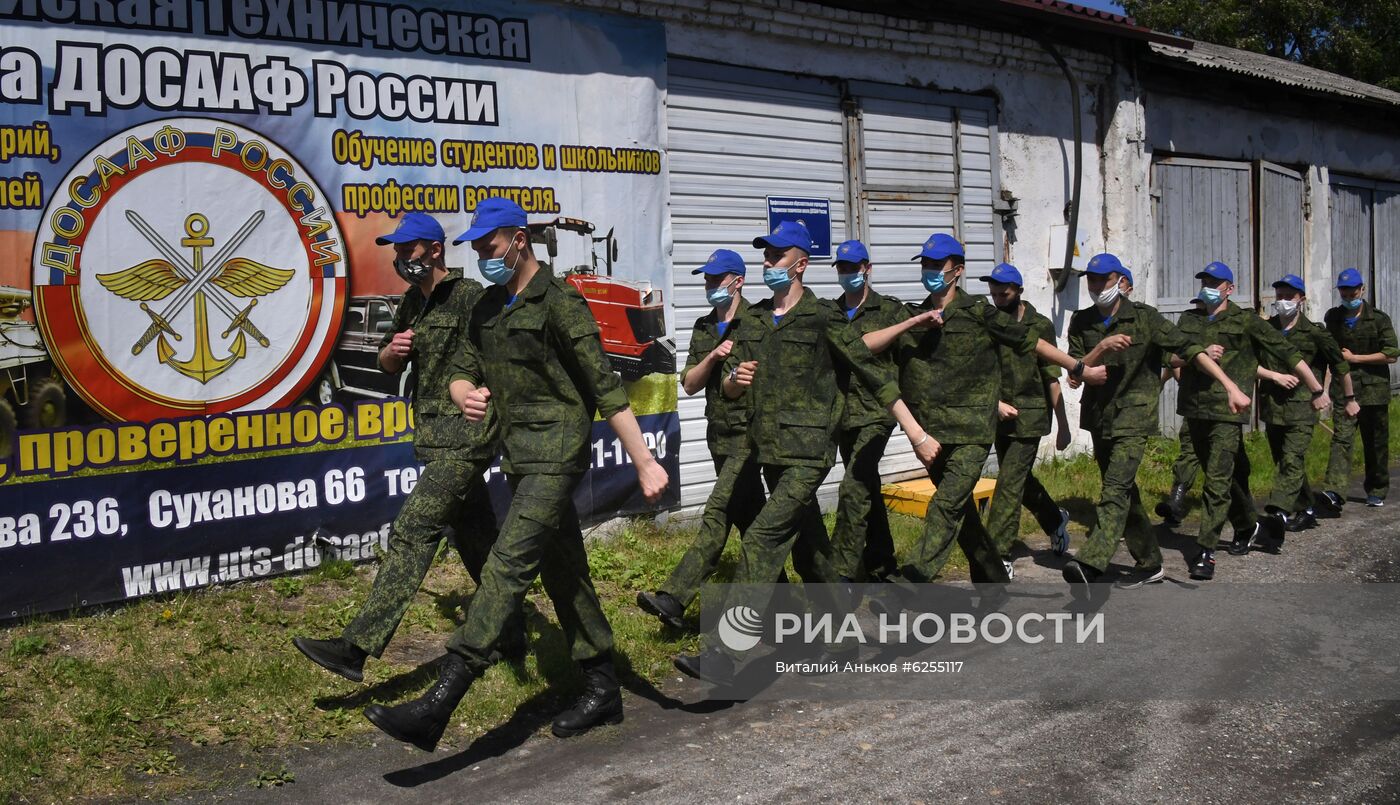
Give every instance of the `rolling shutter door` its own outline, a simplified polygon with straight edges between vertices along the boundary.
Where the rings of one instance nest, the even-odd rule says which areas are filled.
[[[766,196],[827,197],[831,202],[833,239],[846,231],[844,131],[839,94],[834,84],[814,79],[802,79],[672,59],[668,77],[668,118],[670,209],[673,246],[672,264],[678,356],[688,354],[691,324],[710,309],[704,296],[703,277],[690,274],[716,248],[730,248],[742,255],[748,267],[746,296],[751,302],[768,296],[762,283],[761,256],[750,240],[766,229]],[[682,431],[681,466],[681,505],[703,505],[715,478],[712,460],[705,441],[704,393],[688,397],[681,389],[679,407]],[[813,262],[812,276],[829,283],[808,283],[821,297],[835,294],[834,273]]]

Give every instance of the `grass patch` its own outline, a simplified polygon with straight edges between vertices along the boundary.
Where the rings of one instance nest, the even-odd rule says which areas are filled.
[[[447,635],[461,622],[472,584],[452,551],[443,550],[383,659],[368,662],[364,687],[343,681],[306,662],[289,643],[292,635],[331,636],[347,625],[368,592],[375,568],[328,561],[312,573],[147,599],[59,618],[36,617],[0,628],[0,720],[7,726],[0,747],[0,802],[58,801],[73,798],[163,798],[210,786],[267,788],[296,783],[276,749],[372,732],[359,711],[372,702],[398,702],[425,689],[434,677],[430,663],[441,654]],[[606,542],[589,546],[590,569],[616,636],[621,672],[657,686],[672,674],[671,655],[694,649],[696,637],[662,630],[633,604],[636,591],[660,586],[691,541],[693,522],[662,526],[637,519]],[[509,722],[527,732],[547,725],[547,717],[579,689],[580,681],[548,603],[537,583],[528,600],[532,652],[521,665],[499,664],[475,684],[456,714],[445,741],[457,747]],[[1099,490],[1098,470],[1089,456],[1047,461],[1036,472],[1079,525],[1089,521]],[[1177,441],[1153,439],[1138,478],[1148,507],[1168,491]],[[1274,474],[1262,433],[1248,437],[1255,497],[1268,495]],[[921,519],[891,513],[891,526],[900,557],[908,556],[922,529]],[[1319,428],[1307,464],[1314,480],[1325,470],[1328,435]],[[738,547],[732,540],[721,562],[719,579],[731,578],[738,561]],[[1400,406],[1391,406],[1392,452],[1400,457]],[[954,574],[967,565],[956,549],[948,567]],[[1022,521],[1023,535],[1039,533],[1028,514]]]

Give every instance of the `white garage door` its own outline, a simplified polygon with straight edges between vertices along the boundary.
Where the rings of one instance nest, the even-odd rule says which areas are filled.
[[[871,246],[878,289],[910,302],[923,299],[916,264],[908,261],[931,231],[954,231],[968,243],[969,260],[989,266],[999,251],[991,204],[994,184],[991,109],[989,100],[876,85],[855,84],[843,88],[838,82],[672,59],[668,75],[668,144],[673,283],[678,352],[688,351],[691,322],[708,311],[700,278],[690,274],[716,248],[733,248],[749,262],[750,301],[766,297],[761,281],[761,257],[750,241],[766,229],[766,196],[825,197],[831,204],[833,242],[860,236]],[[680,457],[683,506],[695,506],[704,502],[715,477],[706,443],[703,394],[688,398],[682,389],[679,407],[683,441]],[[888,476],[905,475],[918,468],[904,439],[897,436],[882,468]],[[824,259],[809,268],[808,284],[820,297],[831,298],[839,292],[833,271]],[[830,475],[822,497],[829,500],[842,474],[839,465]]]

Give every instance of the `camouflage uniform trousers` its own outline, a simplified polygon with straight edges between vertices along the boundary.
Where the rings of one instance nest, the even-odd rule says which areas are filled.
[[[987,529],[993,537],[999,556],[1007,556],[1019,536],[1020,510],[1023,505],[1029,509],[1044,532],[1049,535],[1059,528],[1061,521],[1060,508],[1032,472],[1039,449],[1041,438],[1016,438],[1011,435],[1009,427],[999,427],[995,443],[999,466],[996,486],[988,515]]]
[[[1154,569],[1162,566],[1162,556],[1156,536],[1142,503],[1136,476],[1146,448],[1147,436],[1105,437],[1092,432],[1094,456],[1100,470],[1102,490],[1096,512],[1096,523],[1090,530],[1086,542],[1076,553],[1077,560],[1102,572],[1106,570],[1117,549],[1120,538],[1124,539],[1138,569]]]
[[[968,559],[971,580],[975,582],[1008,582],[1009,578],[992,539],[985,528],[973,500],[973,494],[989,452],[989,444],[950,444],[945,443],[927,472],[937,488],[927,510],[923,532],[910,561],[901,572],[907,581],[931,582],[941,571],[948,560],[955,539]]]
[[[715,572],[733,524],[745,535],[765,503],[759,466],[748,453],[728,456],[714,456],[717,477],[704,509],[699,530],[695,539],[660,590],[671,595],[684,607],[688,607],[699,593],[702,584]]]
[[[1366,494],[1385,499],[1388,491],[1389,433],[1388,405],[1362,405],[1358,417],[1349,417],[1339,408],[1333,414],[1333,436],[1326,478],[1326,488],[1343,495],[1350,486],[1351,467],[1356,434],[1359,429],[1363,448],[1365,471],[1363,486]]]
[[[1313,504],[1313,493],[1307,477],[1305,462],[1313,431],[1312,423],[1270,424],[1266,424],[1266,435],[1276,470],[1273,491],[1265,509],[1290,515],[1311,508]]]
[[[582,474],[554,475],[532,474],[509,477],[513,495],[509,513],[483,568],[481,587],[468,605],[465,622],[452,635],[446,648],[464,658],[469,670],[478,676],[491,665],[491,650],[503,636],[512,617],[520,610],[525,594],[538,574],[552,603],[573,659],[580,662],[609,655],[613,645],[613,635],[589,576],[588,562],[573,496]]]
[[[480,585],[482,566],[497,535],[496,520],[483,478],[489,461],[429,460],[391,527],[388,550],[382,558],[371,592],[341,637],[378,658],[391,639],[431,565],[441,543],[445,529],[451,528],[451,539],[469,574]]]
[[[835,583],[839,580],[832,561],[832,548],[816,498],[817,490],[830,470],[816,467],[763,465],[761,469],[769,491],[769,497],[742,539],[742,559],[736,582],[744,584],[772,583],[779,576],[788,557],[792,557],[794,568],[807,583]]]
[[[1189,424],[1184,419],[1179,434],[1179,454],[1172,467],[1173,484],[1183,486],[1189,489],[1194,485],[1200,472],[1201,466],[1194,449]]]
[[[838,504],[832,536],[835,567],[840,575],[857,580],[887,576],[896,570],[894,547],[882,494],[882,485],[879,466],[894,427],[881,421],[854,428],[842,429],[838,434],[838,445],[846,472],[838,490]]]
[[[1250,463],[1243,444],[1243,427],[1240,423],[1193,419],[1190,423],[1192,441],[1198,460],[1204,469],[1202,518],[1197,541],[1202,548],[1212,550],[1216,548],[1227,518],[1236,533],[1248,533],[1255,528],[1258,513],[1249,490]]]
[[[741,603],[765,613],[772,599],[774,579],[780,579],[786,561],[790,555],[795,569],[807,584],[832,585],[840,581],[832,563],[831,545],[816,499],[817,491],[830,468],[798,466],[760,465],[769,491],[768,499],[742,538],[742,556],[735,583],[742,586],[731,591],[724,606]],[[828,603],[826,593],[813,590],[816,600]],[[712,646],[733,655],[722,642]]]

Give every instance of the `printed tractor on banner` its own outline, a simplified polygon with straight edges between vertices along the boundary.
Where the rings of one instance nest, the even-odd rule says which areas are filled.
[[[27,429],[49,429],[61,427],[67,422],[67,389],[55,371],[36,324],[20,318],[32,304],[30,291],[9,287],[0,287],[0,369],[4,370],[0,378],[0,457],[10,453],[17,428],[22,426]]]
[[[596,226],[585,220],[561,217],[548,222],[531,224],[529,228],[532,242],[543,244],[552,262],[558,255],[558,231],[569,232],[590,239],[590,264],[570,267],[563,276],[583,295],[600,327],[602,343],[614,369],[627,381],[632,382],[652,373],[674,374],[676,370],[675,343],[666,333],[664,294],[646,282],[623,280],[613,276],[613,268],[618,256],[618,246],[612,229],[600,237],[593,236]]]

